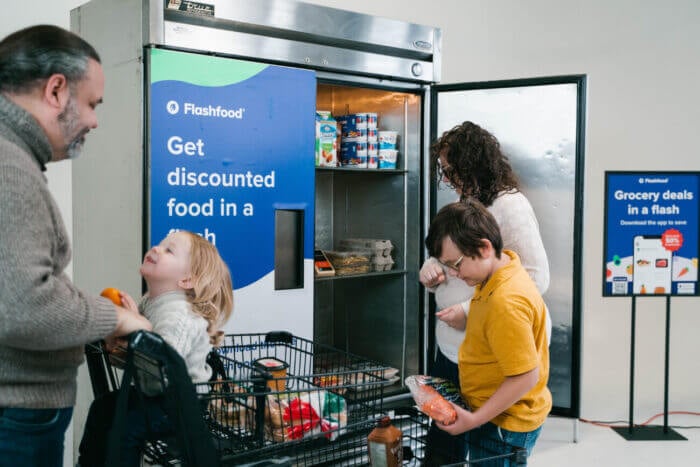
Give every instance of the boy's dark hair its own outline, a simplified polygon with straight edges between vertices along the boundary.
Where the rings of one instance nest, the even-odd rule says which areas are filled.
[[[496,137],[488,131],[473,122],[465,121],[442,134],[431,146],[430,151],[431,162],[441,179],[444,174],[453,185],[460,188],[464,197],[471,196],[477,199],[486,206],[490,206],[500,192],[519,190],[518,180]],[[440,172],[438,162],[441,155],[444,157],[449,167],[449,172]]]
[[[470,257],[481,257],[479,248],[483,247],[482,239],[486,239],[490,241],[495,251],[496,257],[500,258],[503,247],[503,243],[499,227],[493,215],[477,200],[470,198],[461,201],[452,203],[445,206],[439,211],[432,221],[425,242],[426,247],[430,256],[439,258],[442,253],[442,244],[444,239],[449,237],[452,241],[463,254]]]
[[[88,60],[93,59],[100,63],[100,57],[93,47],[77,35],[60,27],[49,25],[38,25],[19,30],[5,37],[0,43],[0,92],[7,92],[19,94],[28,92],[55,73],[64,74],[69,84],[74,84],[84,78],[87,68]]]

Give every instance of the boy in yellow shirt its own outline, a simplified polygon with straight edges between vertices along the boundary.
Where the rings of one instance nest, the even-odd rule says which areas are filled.
[[[552,405],[552,397],[547,385],[549,370],[549,357],[546,333],[546,317],[545,304],[535,285],[521,264],[517,254],[504,248],[497,222],[480,202],[468,200],[450,204],[440,210],[432,222],[425,242],[429,254],[445,265],[450,272],[475,288],[468,315],[465,338],[458,351],[459,380],[462,396],[472,411],[455,406],[458,414],[456,422],[450,425],[437,424],[440,428],[453,435],[466,434],[470,460],[476,460],[494,455],[491,449],[512,446],[524,448],[530,454]]]

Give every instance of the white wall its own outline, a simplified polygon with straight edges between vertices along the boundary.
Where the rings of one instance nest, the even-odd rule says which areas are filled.
[[[588,100],[586,133],[582,302],[583,306],[581,416],[592,419],[627,419],[628,402],[630,319],[630,299],[601,298],[601,285],[603,237],[604,171],[608,170],[700,170],[695,134],[700,117],[700,29],[700,2],[689,0],[642,2],[634,0],[591,0],[584,2],[569,0],[507,0],[495,1],[475,0],[394,1],[388,0],[306,0],[318,4],[441,27],[443,31],[443,83],[478,81],[571,74],[588,74]],[[664,299],[638,300],[637,339],[636,422],[663,410]],[[679,298],[672,301],[670,388],[670,410],[696,410],[700,377],[699,341],[695,335],[700,326],[697,298]],[[45,22],[67,27],[69,10],[82,2],[78,0],[33,0],[22,8],[4,9],[0,21],[0,37],[24,25]],[[51,186],[70,227],[71,184],[69,163],[52,164],[49,174]]]

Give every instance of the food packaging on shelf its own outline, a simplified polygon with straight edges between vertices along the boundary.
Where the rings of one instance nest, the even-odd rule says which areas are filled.
[[[316,166],[325,166],[334,167],[338,166],[337,147],[337,124],[330,111],[316,111],[316,131],[315,140]]]
[[[389,256],[374,256],[371,261],[372,269],[373,271],[378,272],[392,270],[394,263],[393,259]]]
[[[378,168],[378,146],[376,142],[368,141],[367,146],[367,168],[374,168],[374,169]]]
[[[365,115],[367,115],[367,128],[370,129],[374,129],[376,130],[378,126],[378,114],[373,112],[369,112]]]
[[[384,239],[360,238],[344,238],[339,241],[339,247],[341,250],[364,249],[372,250],[373,254],[377,256],[383,256],[385,257],[390,256],[393,246],[390,240]]]
[[[368,153],[367,148],[367,141],[363,142],[341,142],[341,153],[340,160],[342,166],[348,166],[358,168],[367,168],[367,162]]]
[[[356,250],[354,251],[324,251],[325,255],[332,264],[338,276],[344,275],[361,274],[370,272],[371,266],[370,260],[372,255],[371,251],[367,250]]]
[[[366,143],[368,139],[368,129],[361,129],[347,130],[347,127],[342,127],[341,138],[341,143],[352,142],[361,142]]]
[[[368,129],[368,113],[358,113],[354,114],[341,115],[337,117],[338,122],[341,124],[344,132],[351,132],[357,130]],[[376,123],[374,127],[376,129]]]
[[[398,150],[392,149],[379,149],[378,154],[378,169],[397,169]]]
[[[395,131],[383,130],[378,131],[379,149],[396,149],[397,139],[399,133]]]

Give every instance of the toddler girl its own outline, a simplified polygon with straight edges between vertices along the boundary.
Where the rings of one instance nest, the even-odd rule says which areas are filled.
[[[159,245],[153,247],[146,253],[140,271],[147,285],[147,291],[137,309],[153,324],[153,332],[158,334],[182,356],[193,383],[208,381],[212,373],[205,360],[213,345],[217,345],[221,335],[220,328],[229,319],[233,306],[232,282],[229,271],[214,245],[198,235],[185,231],[178,231],[168,235]],[[122,438],[121,465],[130,466],[139,465],[141,452],[145,443],[147,432],[144,410],[149,420],[151,432],[162,433],[172,430],[171,425],[163,409],[163,397],[145,397],[146,407],[136,403],[136,398],[130,395],[127,419],[128,431]],[[113,419],[116,396],[116,391],[94,401],[90,408],[80,448],[79,466],[104,466],[107,437]],[[134,299],[123,292],[121,296],[124,307],[135,310],[137,306]],[[144,392],[149,395],[148,382],[140,381],[146,385]],[[116,344],[108,342],[108,347]]]

